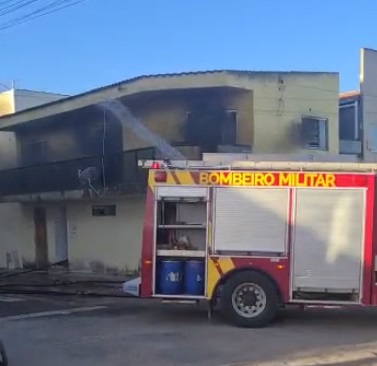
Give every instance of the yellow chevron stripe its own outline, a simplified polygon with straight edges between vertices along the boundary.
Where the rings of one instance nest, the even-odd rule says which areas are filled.
[[[222,257],[218,259],[218,262],[223,273],[224,274],[225,274],[231,270],[235,268],[234,264],[230,257]]]
[[[173,177],[173,176],[171,172],[167,172],[167,179],[166,184],[172,185],[176,185],[177,184]]]
[[[153,171],[149,171],[148,178],[148,184],[149,188],[153,193],[155,190],[154,173]]]
[[[211,299],[216,285],[220,279],[220,274],[214,262],[211,258],[208,258],[207,283],[207,299]]]
[[[185,185],[195,185],[195,182],[191,175],[189,171],[176,171],[176,175],[180,183],[180,184]]]

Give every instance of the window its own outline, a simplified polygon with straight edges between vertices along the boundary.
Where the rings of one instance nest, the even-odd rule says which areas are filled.
[[[302,117],[302,137],[303,147],[307,149],[311,149],[326,150],[328,149],[328,121],[327,119],[312,117]]]
[[[339,136],[340,140],[358,140],[359,136],[358,113],[358,102],[352,102],[351,104],[347,104],[339,106]]]
[[[47,162],[47,140],[40,140],[36,141],[24,143],[21,144],[21,156],[23,165],[34,165],[43,163]]]
[[[92,216],[116,216],[116,205],[95,205],[97,206],[92,206]]]
[[[237,110],[231,109],[226,109],[225,112],[227,116],[227,119],[223,121],[220,132],[220,138],[219,145],[237,145],[237,133],[238,115]],[[186,123],[191,123],[190,119],[191,115],[191,111],[186,111]]]
[[[235,145],[237,142],[237,111],[235,110],[227,110],[228,119],[226,123],[222,126],[221,133],[221,143],[224,145]]]

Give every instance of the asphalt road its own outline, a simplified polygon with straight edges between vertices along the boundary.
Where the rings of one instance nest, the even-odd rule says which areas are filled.
[[[232,327],[216,318],[208,322],[205,307],[185,305],[164,305],[151,301],[129,300],[57,298],[34,297],[20,301],[20,309],[8,310],[18,302],[0,301],[0,337],[4,339],[13,365],[42,366],[48,365],[93,366],[101,365],[128,366],[180,366],[259,365],[263,362],[281,365],[283,360],[296,361],[295,366],[323,365],[342,366],[366,366],[377,365],[377,310],[287,310],[280,317],[277,323],[268,328],[253,330]],[[37,317],[25,317],[29,308],[37,311]],[[68,312],[68,308],[84,310]]]

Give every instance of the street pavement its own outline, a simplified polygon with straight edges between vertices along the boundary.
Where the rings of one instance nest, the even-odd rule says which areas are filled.
[[[133,299],[87,298],[13,295],[5,298],[0,296],[0,338],[4,339],[11,361],[10,365],[48,366],[97,366],[102,365],[121,366],[186,366],[190,365],[205,366],[254,366],[258,365],[269,366],[281,365],[296,366],[328,365],[335,366],[368,366],[377,365],[377,311],[373,309],[331,309],[327,310],[313,309],[303,311],[296,309],[285,310],[273,326],[262,329],[240,329],[226,324],[216,317],[210,322],[207,318],[206,308],[202,306],[160,304],[156,301]]]

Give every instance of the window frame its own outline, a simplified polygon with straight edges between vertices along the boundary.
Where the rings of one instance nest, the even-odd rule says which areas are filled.
[[[354,138],[350,141],[357,141],[360,139],[359,122],[359,103],[356,99],[356,101],[349,102],[342,104],[339,105],[339,113],[341,109],[350,108],[354,107]],[[340,120],[340,112],[339,115],[339,130],[341,125]],[[339,135],[340,137],[340,133],[339,131]]]
[[[112,217],[117,216],[117,209],[116,204],[105,204],[101,205],[91,205],[91,213],[93,217]],[[102,210],[106,211],[106,209],[108,209],[111,208],[109,212],[107,214],[106,212],[103,214],[96,214],[95,211],[99,211]]]
[[[328,151],[329,147],[329,133],[328,118],[322,117],[303,115],[301,117],[301,126],[302,132],[301,139],[303,148],[309,150],[313,150]],[[303,132],[303,128],[304,120],[310,120],[315,121],[319,124],[318,139],[318,146],[310,146],[311,142],[306,142],[304,139]],[[325,126],[321,129],[321,124]]]

